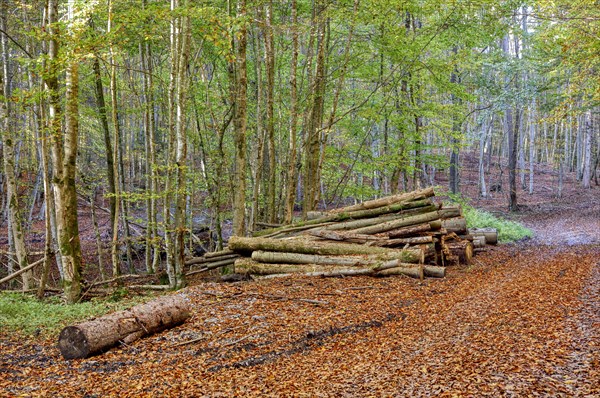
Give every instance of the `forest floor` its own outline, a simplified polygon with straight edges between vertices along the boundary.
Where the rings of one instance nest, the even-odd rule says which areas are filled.
[[[184,289],[194,306],[192,317],[183,325],[86,360],[63,360],[56,346],[56,339],[24,339],[0,332],[0,396],[193,396],[356,397],[379,396],[418,397],[423,396],[600,397],[600,187],[585,191],[568,184],[561,200],[555,199],[550,181],[539,183],[536,195],[520,194],[521,209],[513,216],[536,232],[532,240],[489,248],[477,255],[469,267],[450,268],[446,279],[418,281],[402,277],[380,278],[361,277],[332,279],[294,277],[228,284],[206,283]],[[474,206],[502,213],[507,202],[500,194],[495,198],[471,201]]]

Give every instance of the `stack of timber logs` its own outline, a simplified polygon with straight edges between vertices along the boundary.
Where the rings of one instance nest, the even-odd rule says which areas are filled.
[[[190,276],[196,274],[205,272],[210,270],[233,265],[236,259],[240,257],[240,255],[227,248],[221,251],[210,252],[201,257],[197,257],[190,259],[185,262],[185,266],[191,270],[186,273],[186,276]]]
[[[274,275],[298,273],[314,276],[340,276],[363,275],[382,276],[402,274],[417,278],[429,277],[444,277],[446,265],[470,264],[475,247],[494,241],[494,230],[468,230],[460,206],[446,206],[432,202],[434,194],[433,187],[421,190],[390,196],[332,210],[328,212],[313,212],[309,214],[308,220],[255,232],[253,237],[232,237],[225,251],[188,261],[188,265],[201,267],[189,274],[216,268],[225,263],[234,265],[234,273],[256,275]]]

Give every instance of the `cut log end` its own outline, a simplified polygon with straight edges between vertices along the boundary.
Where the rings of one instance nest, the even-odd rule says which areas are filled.
[[[91,353],[90,346],[87,338],[84,332],[78,326],[67,326],[61,332],[59,338],[58,346],[62,356],[67,359],[87,358]]]

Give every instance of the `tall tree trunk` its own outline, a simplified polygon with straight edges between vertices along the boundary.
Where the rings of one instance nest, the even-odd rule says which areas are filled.
[[[264,32],[266,67],[266,127],[268,158],[268,174],[266,220],[270,223],[275,223],[277,219],[276,200],[277,187],[276,180],[276,163],[275,140],[274,101],[275,54],[273,28],[273,0],[268,0],[265,7],[266,25],[265,34]]]
[[[38,299],[43,299],[50,269],[52,256],[55,256],[61,277],[63,275],[60,257],[55,250],[54,245],[54,240],[55,232],[52,221],[55,217],[52,211],[55,207],[54,202],[54,196],[50,181],[49,159],[49,155],[46,124],[46,107],[44,102],[40,102],[39,106],[35,106],[39,111],[39,116],[37,119],[41,145],[41,159],[43,178],[44,204],[45,243],[44,256],[44,260],[37,295]],[[30,77],[30,88],[33,88],[33,84],[32,77]]]
[[[234,42],[234,51],[236,55],[233,86],[234,114],[235,167],[234,178],[235,190],[233,200],[233,234],[237,236],[244,236],[246,230],[245,217],[246,187],[246,152],[247,144],[246,139],[247,117],[247,62],[246,58],[247,38],[247,29],[245,20],[246,14],[246,0],[238,0],[237,7],[237,15],[242,22]]]
[[[460,123],[457,119],[457,115],[453,117],[451,148],[451,152],[449,174],[449,188],[452,193],[455,194],[459,193],[459,145],[460,143],[458,138],[460,134]],[[460,79],[458,75],[458,71],[454,70],[450,77],[450,83],[455,84],[460,83]],[[460,105],[460,100],[452,93],[451,98],[452,104],[456,106]],[[458,48],[454,47],[453,52],[455,55],[458,51]]]
[[[176,266],[175,238],[174,233],[175,228],[173,216],[171,211],[173,204],[175,185],[175,173],[174,173],[176,154],[177,86],[177,76],[179,69],[178,63],[180,59],[179,55],[181,40],[180,32],[181,24],[181,19],[174,14],[179,5],[179,0],[172,0],[170,5],[172,14],[170,25],[170,71],[168,91],[168,132],[167,163],[164,187],[163,213],[164,235],[166,258],[166,269],[171,287],[176,285],[176,276],[175,272]]]
[[[120,201],[120,192],[121,188],[118,181],[120,173],[119,165],[120,141],[120,131],[117,94],[116,79],[116,62],[112,42],[109,46],[110,83],[111,110],[114,136],[112,156],[113,154],[113,163],[112,161],[113,171],[112,176],[114,185],[110,187],[114,190],[115,201],[114,204],[114,212],[112,222],[112,245],[111,249],[112,267],[112,275],[115,277],[121,274],[120,266],[119,245],[119,223]],[[108,19],[107,32],[110,34],[113,30],[113,3],[109,0],[108,5]]]
[[[3,146],[3,157],[4,171],[6,178],[6,191],[8,210],[8,225],[12,234],[15,257],[19,270],[27,267],[28,263],[24,232],[22,222],[18,198],[18,187],[16,178],[14,144],[15,138],[13,131],[11,117],[12,109],[10,99],[12,94],[11,90],[8,39],[6,35],[7,27],[8,1],[2,0],[0,7],[0,28],[3,30],[0,33],[2,52],[2,69],[0,79],[0,92],[3,98],[0,104],[0,123],[1,135]],[[23,290],[29,290],[33,282],[32,270],[22,273]]]
[[[297,80],[296,76],[297,72],[299,47],[298,40],[297,0],[292,0],[292,56],[290,70],[290,119],[289,156],[287,176],[286,198],[285,207],[285,216],[284,221],[287,225],[292,222],[295,201],[296,197],[296,192],[298,169],[296,165],[297,159],[297,125],[298,121],[297,98]]]
[[[303,217],[308,212],[316,209],[319,189],[318,168],[320,157],[320,140],[323,112],[325,84],[325,44],[326,22],[323,13],[325,7],[321,0],[315,2],[315,11],[317,43],[317,53],[315,69],[315,74],[310,91],[308,104],[309,106],[308,127],[305,145],[305,161],[304,196]]]
[[[529,189],[528,193],[531,195],[534,191],[534,166],[536,159],[536,149],[535,145],[536,129],[536,103],[535,98],[532,102],[531,107],[529,114],[529,178]]]
[[[591,176],[592,154],[593,123],[593,118],[592,111],[591,109],[587,111],[586,110],[584,119],[585,121],[585,125],[584,127],[585,131],[584,154],[582,182],[584,188],[589,189],[591,185]]]
[[[263,126],[262,107],[264,100],[264,96],[262,66],[261,62],[255,62],[254,68],[255,74],[254,78],[257,83],[255,88],[256,104],[256,146],[254,150],[255,156],[249,162],[253,162],[252,167],[252,201],[248,226],[249,230],[254,231],[259,218],[261,193],[265,181],[263,181],[265,132]],[[252,41],[253,45],[255,59],[262,59],[260,36],[258,32],[254,35],[257,39]],[[270,181],[266,181],[267,186]]]
[[[509,134],[509,141],[508,145],[509,149],[509,160],[508,164],[509,170],[509,211],[517,211],[517,162],[518,140],[520,120],[520,114],[519,110],[516,110],[514,123],[512,120],[512,109],[511,112],[507,112],[507,127]]]
[[[95,56],[92,66],[94,74],[95,88],[96,104],[98,108],[98,115],[103,134],[104,142],[104,147],[106,155],[106,167],[108,187],[108,194],[111,225],[112,227],[114,225],[116,205],[116,192],[114,170],[114,158],[111,138],[110,133],[103,87],[99,58]]]
[[[50,133],[52,137],[52,146],[53,186],[56,203],[58,240],[64,272],[63,285],[67,303],[74,303],[79,300],[81,292],[81,276],[82,258],[77,213],[77,197],[75,180],[79,130],[78,88],[78,62],[74,48],[68,48],[65,81],[66,89],[65,96],[66,100],[64,137],[60,127],[61,116],[58,86],[58,74],[60,70],[60,61],[58,57],[58,39],[60,35],[56,28],[58,4],[56,0],[48,0],[47,8],[48,24],[47,30],[50,35],[48,64],[51,71],[47,77],[47,84],[50,94],[49,113]],[[70,32],[69,43],[77,43],[78,37],[78,28],[75,24],[73,4],[69,3],[68,17]]]
[[[140,44],[140,55],[144,71],[143,78],[144,108],[144,119],[145,159],[146,189],[147,193],[146,202],[146,216],[147,220],[145,261],[146,271],[151,274],[157,272],[159,257],[159,249],[156,242],[157,234],[157,199],[156,201],[157,187],[156,174],[154,167],[156,164],[155,139],[154,85],[151,48],[148,42],[144,42]],[[143,0],[143,8],[146,8],[146,0]]]
[[[177,289],[185,286],[184,270],[186,225],[187,183],[186,171],[187,169],[187,162],[186,107],[188,91],[188,84],[187,73],[189,54],[189,49],[191,36],[189,16],[181,16],[179,24],[179,52],[172,56],[178,56],[179,60],[177,66],[177,89],[176,93],[177,99],[176,122],[176,156],[175,160],[177,177],[176,202],[175,223],[175,246],[174,271],[173,269],[174,280],[170,281],[171,287]]]
[[[518,109],[514,109],[514,118],[517,120],[513,120],[513,112],[512,105],[507,105],[507,109],[505,110],[504,131],[508,138],[508,157],[509,191],[509,211],[517,211],[517,186],[516,181],[518,149],[519,119],[520,113]],[[507,34],[502,41],[502,49],[506,56],[511,56],[510,51],[510,38]],[[505,84],[510,84],[510,80],[508,76],[505,79]]]

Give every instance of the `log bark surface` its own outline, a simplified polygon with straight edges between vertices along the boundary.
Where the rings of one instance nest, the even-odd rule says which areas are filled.
[[[341,257],[337,256],[333,257],[320,255],[305,254],[280,252],[254,251],[251,257],[253,260],[264,263],[268,263],[299,264],[339,265],[348,266],[353,266],[366,265],[375,262],[375,260],[370,261],[364,258],[358,257]]]
[[[374,234],[400,228],[430,222],[442,218],[439,211],[434,211],[426,213],[398,219],[374,225],[352,230],[353,233],[362,234]]]
[[[435,195],[433,188],[427,188],[422,190],[405,193],[367,201],[354,205],[332,210],[331,213],[338,213],[362,210],[371,209],[391,205],[395,203],[412,201],[420,199],[425,199]]]
[[[469,228],[468,231],[469,234],[474,236],[484,236],[485,238],[486,243],[489,244],[494,245],[498,243],[498,234],[496,229],[492,228]]]
[[[235,272],[240,274],[265,275],[286,274],[320,272],[350,271],[358,269],[362,270],[364,268],[358,268],[350,266],[336,265],[308,264],[280,263],[266,263],[260,262],[247,258],[241,258],[236,261],[234,266]]]
[[[407,264],[398,267],[390,268],[385,270],[379,271],[376,275],[380,276],[403,275],[409,276],[415,278],[421,278],[421,270],[424,276],[428,277],[432,277],[441,278],[445,277],[445,267],[426,265],[421,267],[417,265]]]
[[[467,229],[466,219],[463,217],[455,217],[442,220],[442,228],[446,229],[449,232],[454,232],[460,234],[466,233]]]
[[[422,250],[418,249],[414,249],[400,250],[341,243],[328,243],[311,241],[293,240],[284,240],[264,238],[249,238],[233,236],[229,242],[229,248],[237,252],[246,253],[258,250],[309,254],[330,255],[377,255],[379,259],[401,259],[402,261],[412,263],[420,261],[422,254]]]
[[[418,225],[398,228],[393,230],[382,233],[376,235],[386,236],[390,238],[401,238],[414,236],[421,233],[430,231],[432,228],[430,223],[425,223]]]
[[[115,346],[120,342],[130,343],[144,336],[150,335],[183,323],[190,315],[190,304],[188,298],[182,295],[169,295],[128,309],[103,316],[99,318],[64,328],[59,335],[58,348],[65,359],[86,358],[95,354],[103,352]]]

